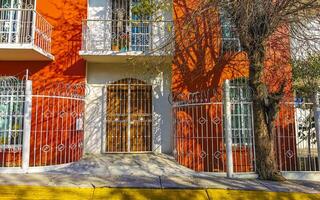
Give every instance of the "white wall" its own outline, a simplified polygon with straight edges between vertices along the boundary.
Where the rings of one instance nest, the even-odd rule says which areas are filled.
[[[86,44],[91,45],[87,49],[109,50],[111,49],[111,21],[103,21],[107,19],[110,20],[111,18],[111,1],[109,0],[89,0],[88,5],[88,18],[89,22],[87,23],[88,29],[88,39],[91,41]]]
[[[106,126],[106,101],[105,86],[107,82],[112,82],[126,78],[134,78],[139,79],[153,85],[153,151],[159,153],[164,153],[171,154],[173,147],[173,137],[171,129],[171,106],[168,99],[171,89],[171,65],[161,68],[161,70],[157,72],[152,72],[146,67],[140,66],[134,67],[127,64],[103,64],[87,63],[87,82],[89,86],[89,92],[86,98],[86,108],[85,131],[85,153],[102,153],[105,146]]]
[[[88,5],[88,19],[111,19],[111,1],[109,0],[89,0]]]
[[[156,53],[162,55],[168,50],[163,49],[163,48],[168,42],[172,42],[172,34],[174,33],[172,28],[173,22],[169,22],[173,20],[173,8],[166,7],[165,10],[160,10],[155,14],[154,18],[156,19],[152,26],[152,34],[153,36],[152,43],[153,41],[152,48],[160,51]],[[161,3],[162,0],[154,0],[157,2]]]
[[[293,38],[291,40],[291,52],[294,59],[306,59],[311,55],[315,55],[319,54],[320,50],[320,22],[315,20],[313,21],[307,21],[304,23],[304,27],[299,26],[294,28],[298,29],[296,28],[300,29],[297,35],[293,34]]]
[[[111,21],[101,21],[104,20],[111,20],[112,14],[111,16],[112,10],[111,0],[88,0],[88,20],[99,20],[97,21],[91,21],[87,24],[89,28],[87,40],[89,40],[87,43],[87,49],[91,50],[102,51],[111,51]],[[160,20],[167,21],[172,20],[172,12],[169,8],[169,10],[159,11],[154,18],[158,19],[152,25],[152,49],[159,49],[163,50],[155,53],[162,55],[166,53],[161,47],[165,46],[168,41],[168,39],[173,32],[173,30],[168,27],[169,22],[163,22]]]

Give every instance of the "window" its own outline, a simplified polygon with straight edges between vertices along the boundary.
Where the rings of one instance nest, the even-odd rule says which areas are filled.
[[[135,51],[148,51],[150,42],[150,28],[151,30],[150,23],[147,21],[150,20],[150,16],[144,17],[139,16],[135,15],[131,12],[132,7],[138,3],[139,3],[139,0],[132,0],[131,4],[126,0],[112,0],[112,50],[115,51],[125,52],[130,50]]]
[[[222,35],[222,53],[231,52],[237,52],[241,51],[241,46],[239,38],[234,26],[231,21],[228,17],[226,13],[222,12],[220,15],[220,19]]]
[[[143,17],[136,15],[132,14],[132,20],[138,21],[132,24],[132,34],[131,38],[132,42],[132,50],[135,51],[147,51],[149,50],[150,36],[150,28],[151,30],[150,24],[148,21],[150,20],[150,16],[143,16]],[[139,0],[132,0],[132,6],[139,3]]]
[[[27,9],[33,9],[34,5],[34,0],[0,0],[0,43],[16,43],[20,42],[23,43],[27,42],[31,42],[32,28],[33,14],[32,10]]]
[[[24,102],[24,88],[22,84],[19,80],[14,79],[14,84],[11,78],[4,78],[0,77],[1,88],[0,93],[0,145],[8,146],[9,145],[22,145],[23,124]]]
[[[231,113],[231,124],[232,132],[233,144],[240,145],[247,145],[252,143],[252,116],[252,102],[251,91],[248,86],[245,79],[242,78],[231,81],[230,88],[230,97],[232,102]]]
[[[130,6],[129,1],[125,0],[112,0],[112,50],[115,51],[128,51],[129,47],[129,41],[130,41],[129,37],[130,31],[129,27],[130,27],[129,21],[130,17]]]

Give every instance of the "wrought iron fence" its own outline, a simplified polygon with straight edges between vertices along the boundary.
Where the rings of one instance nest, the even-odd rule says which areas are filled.
[[[255,172],[255,153],[254,134],[252,92],[245,82],[238,80],[231,81],[227,89],[225,85],[223,93],[222,89],[176,96],[173,100],[173,124],[175,149],[174,153],[177,160],[180,164],[197,171],[216,172],[227,172],[230,167],[228,163],[228,157],[231,157],[232,172]],[[320,151],[319,146],[319,140],[320,134],[316,127],[315,112],[319,112],[315,105],[311,103],[298,104],[294,102],[284,102],[280,104],[280,110],[275,125],[275,151],[278,164],[280,171],[320,171],[319,166]],[[228,137],[231,142],[230,150],[228,150]]]
[[[14,77],[0,77],[0,167],[20,167],[22,158],[22,148],[23,126],[24,111],[25,89],[25,85],[24,81],[20,81]]]
[[[228,172],[228,157],[226,137],[225,131],[226,109],[229,109],[230,117],[231,121],[230,126],[231,138],[232,144],[230,153],[232,154],[232,166],[234,172],[250,172],[255,171],[254,154],[254,147],[252,117],[252,104],[245,95],[247,91],[247,87],[232,87],[230,89],[231,96],[230,107],[226,108],[223,99],[223,93],[221,88],[217,90],[213,90],[185,95],[177,95],[180,100],[173,103],[173,115],[174,123],[173,127],[174,131],[175,155],[177,161],[181,164],[197,171],[214,172]]]
[[[84,84],[53,83],[40,85],[32,85],[30,80],[19,80],[14,77],[0,77],[0,168],[19,167],[26,171],[30,167],[49,166],[73,162],[79,160],[82,156],[83,150],[84,128],[84,101],[86,89]]]
[[[33,45],[38,48],[42,51],[47,54],[51,54],[51,41],[52,27],[46,20],[46,19],[30,6],[26,8],[12,8],[0,7],[0,44],[12,45],[17,44],[29,44]]]
[[[62,164],[73,162],[79,160],[82,156],[84,133],[84,108],[85,84],[76,84],[58,83],[56,84],[45,84],[42,86],[34,89],[32,97],[32,112],[30,146],[30,166],[46,166]]]
[[[168,48],[170,39],[173,34],[173,21],[157,21],[135,20],[83,20],[83,32],[82,51],[87,51],[95,53],[116,52],[127,52],[131,51],[136,52],[156,52],[160,54],[164,53],[169,54]]]
[[[222,102],[214,102],[196,103],[198,102],[188,103],[186,102],[174,105],[173,106],[174,123],[173,127],[174,131],[175,157],[179,163],[192,169],[198,171],[218,172],[222,172],[226,170],[226,166],[225,157],[226,157],[225,150],[223,130],[223,109]]]
[[[278,161],[279,169],[282,171],[320,171],[319,166],[319,146],[318,148],[319,141],[319,137],[317,134],[315,123],[315,112],[313,103],[299,103],[291,102],[289,103],[282,103],[280,111],[279,116],[277,120],[276,127],[276,149]]]

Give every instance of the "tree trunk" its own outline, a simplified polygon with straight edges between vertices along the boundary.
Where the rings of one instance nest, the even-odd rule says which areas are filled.
[[[257,169],[256,169],[260,179],[269,180],[273,180],[280,181],[284,179],[279,172],[276,158],[274,144],[275,146],[274,123],[276,118],[277,112],[277,105],[269,103],[269,95],[266,83],[263,80],[263,76],[265,53],[265,49],[261,44],[260,48],[257,48],[248,53],[250,63],[249,76],[249,84],[253,92],[253,107],[254,129],[255,142],[256,164]]]
[[[254,99],[253,106],[254,127],[255,139],[256,164],[257,170],[256,168],[259,178],[269,180],[278,180],[278,171],[277,164],[275,156],[274,141],[274,134],[269,132],[268,124],[266,120],[266,115],[265,110],[263,106],[263,102]],[[259,94],[256,95],[259,96]]]

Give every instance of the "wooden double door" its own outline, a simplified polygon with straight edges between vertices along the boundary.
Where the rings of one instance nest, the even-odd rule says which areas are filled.
[[[106,153],[121,153],[148,152],[152,151],[152,86],[145,83],[145,82],[135,79],[126,79],[120,80],[111,84],[107,84],[106,93],[107,91],[107,103],[106,110],[107,108],[106,141]]]

